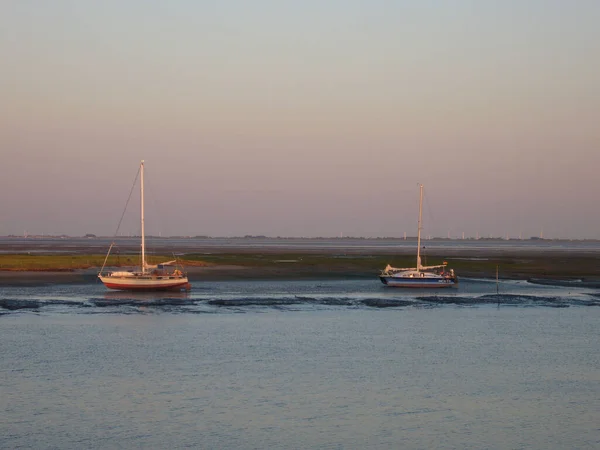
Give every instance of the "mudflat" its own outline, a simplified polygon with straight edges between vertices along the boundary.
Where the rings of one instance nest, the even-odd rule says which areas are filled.
[[[200,246],[192,239],[187,246],[185,240],[177,245],[178,257],[192,282],[215,280],[284,279],[374,279],[387,264],[397,267],[415,267],[415,248],[411,245],[397,246],[337,245],[333,247],[311,245],[315,243],[287,245],[284,241],[275,246],[255,244],[250,247],[228,243],[221,245]],[[527,246],[458,246],[424,247],[422,254],[424,264],[439,264],[444,261],[461,277],[496,278],[496,272],[501,279],[580,280],[590,283],[600,283],[600,251],[593,246],[585,252],[560,246],[533,247]],[[32,239],[26,246],[5,241],[0,243],[0,285],[23,285],[61,283],[82,283],[95,282],[97,273],[104,260],[95,241],[77,241],[76,245],[67,245],[62,241],[45,241],[41,244]],[[109,267],[127,267],[134,263],[135,257],[118,256],[109,261]],[[173,256],[159,251],[152,256],[156,261]]]

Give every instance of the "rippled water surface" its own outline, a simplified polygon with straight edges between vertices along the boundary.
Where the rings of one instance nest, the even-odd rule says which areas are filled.
[[[0,448],[333,448],[337,449],[392,448],[524,448],[600,448],[600,298],[597,290],[513,282],[496,283],[484,280],[462,280],[458,290],[404,292],[369,281],[224,282],[197,283],[189,294],[134,295],[108,291],[100,284],[0,288]]]

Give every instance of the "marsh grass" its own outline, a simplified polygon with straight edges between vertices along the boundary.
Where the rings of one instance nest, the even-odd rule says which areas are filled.
[[[559,256],[537,255],[517,256],[511,255],[490,257],[466,258],[459,258],[442,255],[428,255],[422,261],[423,265],[436,265],[448,261],[448,268],[453,268],[459,276],[495,277],[497,266],[500,278],[554,277],[559,278],[600,278],[600,259],[596,256],[563,255]],[[187,254],[183,260],[184,264],[200,261],[212,265],[231,265],[260,268],[276,268],[289,271],[296,270],[313,270],[317,272],[335,271],[337,272],[346,271],[354,273],[362,272],[371,274],[380,272],[388,263],[394,267],[414,267],[416,262],[414,255],[373,255],[298,253],[223,253],[210,255],[202,254]]]
[[[65,271],[86,269],[93,268],[100,268],[104,262],[106,255],[94,254],[62,254],[58,255],[28,254],[0,254],[0,270],[23,271]],[[139,256],[135,255],[110,255],[107,261],[107,266],[118,267],[134,266],[139,264]],[[155,264],[166,260],[167,256],[153,255],[147,256],[147,262],[151,264]]]
[[[378,273],[388,264],[397,267],[414,267],[416,258],[412,255],[378,255],[269,252],[230,252],[209,254],[189,253],[178,259],[180,264],[191,267],[210,266],[235,266],[259,270],[320,275],[331,273],[344,274],[364,274],[368,276]],[[454,269],[458,276],[494,277],[498,266],[500,278],[552,277],[557,278],[600,278],[600,258],[594,255],[556,255],[552,257],[545,255],[508,255],[485,258],[482,254],[475,258],[446,257],[443,255],[428,255],[423,261],[423,265],[435,265],[447,261],[448,267]],[[84,269],[101,268],[106,255],[96,254],[0,254],[0,271],[71,271]],[[139,264],[139,255],[116,255],[108,257],[107,267],[131,267]],[[163,255],[153,254],[147,256],[148,263],[155,264],[171,259],[173,255]]]

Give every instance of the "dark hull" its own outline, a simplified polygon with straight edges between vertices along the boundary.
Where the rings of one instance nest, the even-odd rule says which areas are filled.
[[[418,288],[447,288],[456,286],[458,282],[457,278],[419,278],[384,276],[383,275],[379,277],[382,283],[388,286],[393,287]]]

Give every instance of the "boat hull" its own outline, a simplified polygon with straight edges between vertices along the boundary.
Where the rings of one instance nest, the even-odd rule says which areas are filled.
[[[417,234],[417,245],[416,266],[413,268],[395,268],[388,264],[386,268],[381,272],[379,277],[382,283],[391,287],[416,288],[445,288],[455,286],[458,281],[453,269],[447,270],[447,262],[438,265],[426,266],[422,265],[420,252],[421,248],[422,213],[423,195],[423,185],[419,184],[420,191],[419,202],[419,210]]]
[[[187,278],[188,277],[116,277],[108,275],[110,276],[99,276],[100,281],[108,288],[116,290],[137,291],[157,291],[180,290],[184,289],[188,291],[191,286]]]
[[[398,277],[381,275],[380,278],[381,282],[387,286],[392,287],[419,288],[447,288],[455,286],[457,283],[457,278],[446,278],[442,277],[436,278],[420,278]]]

